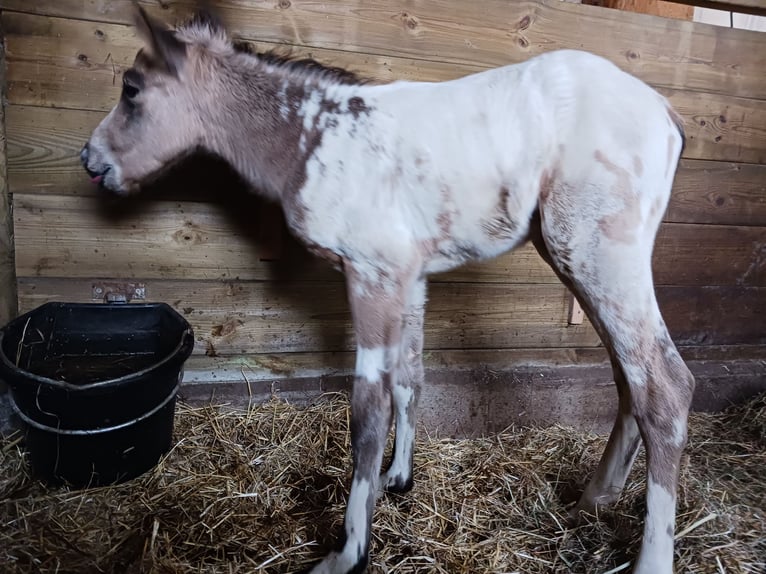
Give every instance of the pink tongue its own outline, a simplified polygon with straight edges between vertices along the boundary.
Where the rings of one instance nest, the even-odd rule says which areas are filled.
[[[95,184],[99,184],[103,178],[103,176],[102,175],[98,175],[96,176],[91,178],[91,182]]]

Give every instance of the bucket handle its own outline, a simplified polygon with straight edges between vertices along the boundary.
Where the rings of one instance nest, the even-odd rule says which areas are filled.
[[[86,436],[96,435],[121,429],[137,423],[155,414],[169,403],[176,396],[181,384],[177,384],[168,396],[158,405],[149,411],[129,421],[109,427],[96,429],[59,429],[37,422],[21,411],[13,397],[13,392],[9,393],[10,403],[13,410],[25,423],[37,429],[63,435]]]

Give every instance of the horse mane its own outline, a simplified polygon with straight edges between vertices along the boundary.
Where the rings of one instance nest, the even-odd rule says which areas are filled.
[[[307,80],[315,80],[350,85],[360,85],[370,82],[355,73],[340,67],[324,65],[310,57],[298,57],[289,53],[279,52],[275,49],[258,53],[248,41],[230,39],[221,21],[212,12],[205,10],[199,10],[190,19],[176,29],[183,40],[200,43],[213,50],[225,53],[227,45],[234,48],[235,53],[251,55],[261,63],[289,74]]]
[[[340,67],[325,65],[310,57],[301,57],[286,53],[281,53],[275,49],[257,53],[249,43],[242,41],[237,41],[232,43],[236,52],[254,55],[261,62],[267,65],[287,72],[292,75],[297,75],[309,79],[326,80],[335,83],[350,85],[361,85],[370,82],[355,73]]]

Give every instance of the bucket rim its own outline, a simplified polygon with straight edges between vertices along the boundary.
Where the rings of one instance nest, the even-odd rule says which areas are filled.
[[[168,364],[173,361],[177,361],[182,365],[190,355],[194,346],[194,336],[193,329],[185,318],[165,302],[154,302],[129,304],[123,303],[73,303],[52,301],[43,304],[14,319],[0,329],[0,369],[13,375],[13,381],[6,380],[12,390],[19,385],[19,381],[39,384],[72,392],[84,392],[122,386],[130,383],[139,378]],[[5,353],[1,350],[8,326],[48,306],[56,306],[102,308],[152,308],[163,307],[168,311],[177,316],[185,326],[182,331],[177,345],[161,359],[147,367],[120,377],[84,384],[75,384],[35,374],[19,367],[10,361]],[[185,345],[189,348],[184,351]]]

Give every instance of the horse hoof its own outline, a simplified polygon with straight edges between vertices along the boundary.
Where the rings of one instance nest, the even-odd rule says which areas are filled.
[[[405,494],[412,490],[414,483],[413,479],[411,476],[405,480],[400,477],[398,477],[391,479],[384,478],[382,481],[384,492],[392,494]]]

